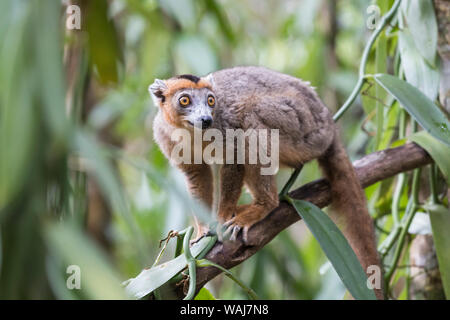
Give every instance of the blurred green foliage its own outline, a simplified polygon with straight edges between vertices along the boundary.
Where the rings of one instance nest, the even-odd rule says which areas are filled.
[[[184,73],[203,75],[217,69],[239,65],[262,65],[310,81],[331,110],[335,111],[350,93],[356,81],[361,53],[370,32],[366,27],[368,5],[380,2],[383,14],[394,1],[328,0],[245,0],[118,0],[72,1],[81,7],[81,30],[67,30],[64,23],[70,17],[61,1],[5,0],[0,4],[0,299],[30,299],[125,298],[120,282],[137,275],[143,268],[151,266],[159,250],[159,241],[171,230],[180,230],[191,222],[191,207],[181,174],[170,166],[153,141],[151,124],[156,111],[146,89],[156,79]],[[345,289],[333,268],[329,265],[317,242],[301,221],[284,231],[262,250],[232,271],[263,299],[343,299]],[[400,106],[374,83],[369,82],[354,107],[339,121],[343,137],[352,159],[391,146],[398,138]],[[383,34],[369,58],[367,72],[405,74],[407,80],[423,78],[411,73],[407,65],[401,72],[398,63],[397,36]],[[389,179],[366,189],[371,213],[380,229],[392,228],[391,208],[395,179]],[[422,63],[424,75],[434,80],[436,66],[428,62],[435,56],[427,49],[426,61],[421,60],[422,48],[405,36],[399,50],[410,56],[409,63]],[[247,299],[246,295],[230,280],[220,276],[207,286],[217,299]],[[101,231],[107,245],[98,241],[89,227],[91,219],[95,219],[98,201],[92,197],[93,185],[99,189],[109,215]],[[67,266],[73,264],[81,267],[81,290],[66,290]],[[306,165],[294,187],[318,178],[320,174],[315,163]],[[406,186],[400,194],[399,206],[402,214],[408,202],[408,191]],[[286,181],[290,171],[281,171],[278,176],[279,187]],[[431,100],[437,96],[436,86],[429,86]],[[165,260],[173,256],[174,246],[171,242]],[[408,276],[403,268],[393,280]],[[404,285],[396,296],[407,297]],[[405,46],[419,46],[417,51],[404,50]],[[243,194],[242,201],[249,201],[249,194]],[[421,89],[420,83],[411,83]]]

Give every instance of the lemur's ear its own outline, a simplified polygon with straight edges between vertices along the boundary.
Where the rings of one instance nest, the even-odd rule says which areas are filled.
[[[154,83],[150,85],[148,89],[155,105],[159,106],[165,101],[165,97],[164,93],[167,89],[165,82],[159,79],[155,79]]]
[[[211,73],[204,77],[205,80],[210,83],[211,87],[214,87],[214,81],[213,74]]]

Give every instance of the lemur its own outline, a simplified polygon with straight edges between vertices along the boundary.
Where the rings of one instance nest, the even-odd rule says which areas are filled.
[[[330,112],[309,84],[297,78],[261,67],[248,66],[220,70],[203,77],[188,75],[181,75],[163,81],[158,79],[149,87],[150,93],[159,110],[154,120],[154,138],[164,154],[169,160],[176,141],[171,141],[171,135],[176,128],[186,128],[189,133],[214,127],[224,133],[228,129],[279,129],[279,162],[282,167],[299,168],[308,161],[317,159],[321,168],[331,187],[333,212],[331,216],[341,228],[365,270],[371,265],[380,265],[375,242],[375,235],[372,221],[367,209],[365,195],[353,167],[339,138],[337,129]],[[261,164],[234,164],[224,163],[220,169],[220,193],[217,212],[219,221],[233,229],[232,239],[242,230],[244,244],[247,240],[248,229],[266,217],[279,203],[275,175],[260,175]],[[203,162],[199,164],[176,164],[185,173],[189,190],[193,197],[201,201],[210,209],[213,204],[213,176],[211,166]],[[249,190],[254,200],[251,204],[237,205],[244,184]],[[382,290],[376,290],[377,298],[382,298]]]

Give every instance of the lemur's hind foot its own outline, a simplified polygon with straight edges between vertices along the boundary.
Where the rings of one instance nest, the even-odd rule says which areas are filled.
[[[276,203],[270,204],[265,203],[263,204],[258,204],[250,204],[238,206],[237,210],[237,214],[231,219],[227,221],[223,226],[227,228],[224,235],[231,234],[230,240],[235,241],[238,236],[240,231],[242,230],[242,240],[244,244],[249,245],[254,245],[257,243],[250,243],[248,236],[249,229],[257,223],[266,217],[277,205]]]

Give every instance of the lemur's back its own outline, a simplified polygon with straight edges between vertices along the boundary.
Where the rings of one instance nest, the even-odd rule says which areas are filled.
[[[215,114],[213,123],[221,129],[232,128],[241,128],[245,130],[249,128],[256,128],[279,129],[281,163],[293,167],[317,157],[329,147],[334,137],[334,124],[330,112],[320,100],[314,90],[306,83],[297,78],[261,67],[253,67],[237,67],[218,71],[213,73],[213,89],[216,95],[218,107]]]

